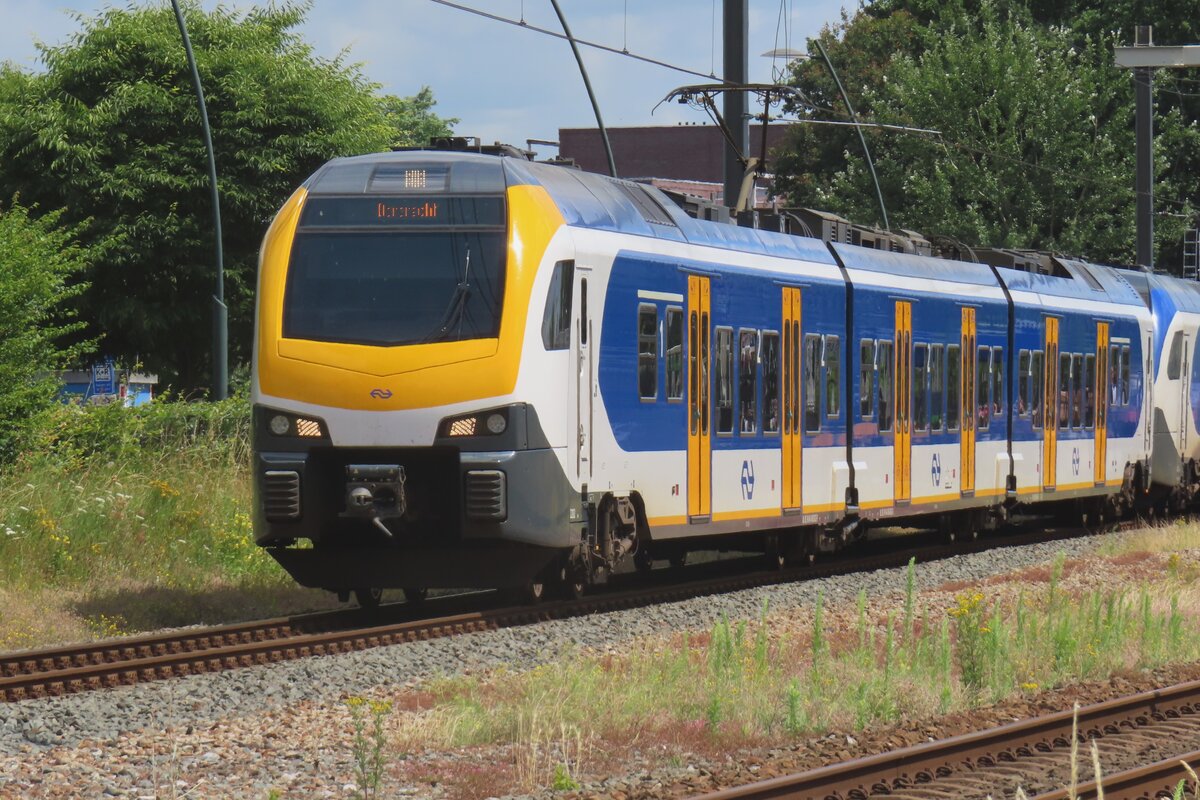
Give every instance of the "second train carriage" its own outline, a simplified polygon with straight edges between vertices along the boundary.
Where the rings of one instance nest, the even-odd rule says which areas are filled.
[[[691,547],[753,547],[782,555],[832,549],[862,534],[864,520],[890,519],[972,533],[1001,519],[1016,503],[1067,502],[1092,514],[1127,504],[1149,485],[1150,457],[1154,325],[1141,276],[1059,259],[1053,276],[884,251],[695,219],[653,188],[559,167],[485,155],[422,151],[336,159],[315,174],[280,213],[263,246],[255,359],[257,538],[301,583],[338,590],[388,587],[545,585],[601,579],[624,559],[681,558]]]

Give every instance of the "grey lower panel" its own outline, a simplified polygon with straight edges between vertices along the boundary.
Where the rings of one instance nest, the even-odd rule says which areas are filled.
[[[307,587],[328,589],[383,588],[504,588],[521,586],[529,582],[563,554],[559,549],[495,543],[475,543],[470,546],[412,549],[385,546],[332,549],[267,548],[269,552],[298,583]]]
[[[578,526],[570,525],[571,509],[581,507],[580,497],[572,488],[553,449],[502,452],[461,453],[460,466],[464,476],[471,471],[498,471],[504,473],[507,493],[507,518],[499,522],[464,519],[463,539],[502,539],[506,541],[553,548],[569,547],[579,542]]]

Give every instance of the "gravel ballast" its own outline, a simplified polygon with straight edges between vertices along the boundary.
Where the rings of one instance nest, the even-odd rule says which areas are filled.
[[[0,757],[60,746],[114,742],[120,734],[132,731],[214,727],[220,720],[260,716],[303,702],[323,702],[369,692],[379,686],[397,689],[436,677],[475,673],[502,666],[519,671],[552,661],[566,650],[582,647],[605,650],[635,638],[706,629],[725,614],[730,620],[757,618],[766,599],[772,610],[812,608],[820,591],[829,605],[852,603],[861,589],[874,599],[905,592],[905,569],[889,569],[766,587],[648,607],[325,657],[321,657],[49,699],[0,704]],[[998,574],[1046,564],[1060,554],[1072,559],[1092,553],[1106,537],[1094,536],[1019,547],[1005,547],[916,566],[917,589],[932,589],[949,582],[976,582]]]

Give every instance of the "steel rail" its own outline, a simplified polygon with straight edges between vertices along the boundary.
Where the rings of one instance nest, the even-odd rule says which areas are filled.
[[[701,800],[762,800],[814,798],[865,798],[875,794],[900,794],[906,791],[919,792],[920,786],[961,771],[1000,764],[1013,765],[1026,758],[1041,756],[1056,748],[1069,747],[1075,725],[1084,740],[1135,731],[1157,719],[1200,714],[1200,680],[1090,705],[1079,710],[1077,724],[1074,710],[1065,711],[852,760],[790,775],[705,794]],[[1104,779],[1104,794],[1111,800],[1119,796],[1109,790],[1111,777]],[[1042,800],[1067,796],[1054,794],[1036,798]],[[1178,759],[1171,759],[1178,769],[1182,773]]]
[[[1200,751],[1193,751],[1176,757],[1166,759],[1144,766],[1105,776],[1099,781],[1093,781],[1079,785],[1074,791],[1062,789],[1037,795],[1032,800],[1069,800],[1072,796],[1078,800],[1151,800],[1160,797],[1170,797],[1181,780],[1188,784],[1194,783],[1186,765],[1200,765]]]
[[[925,562],[994,549],[1074,537],[1087,533],[1067,528],[1048,532],[1040,529],[988,539],[915,547],[895,539],[896,550],[864,557],[853,552],[811,565],[696,579],[699,574],[728,568],[730,562],[703,564],[681,570],[677,581],[528,606],[473,611],[423,619],[407,619],[379,625],[379,617],[341,611],[208,628],[191,629],[77,645],[0,655],[0,700],[9,701],[60,695],[189,674],[336,653],[631,608],[796,581],[905,566],[911,558]],[[426,613],[446,609],[440,598],[423,609]],[[410,614],[403,605],[398,605],[399,613]]]

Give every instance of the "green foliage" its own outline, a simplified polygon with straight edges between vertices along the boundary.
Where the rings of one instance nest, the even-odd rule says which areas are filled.
[[[1068,4],[1079,13],[1067,13],[1061,5],[1011,0],[962,0],[944,4],[921,0],[882,1],[868,6],[820,34],[862,120],[936,130],[936,135],[866,129],[892,226],[953,236],[969,244],[1052,250],[1108,262],[1131,263],[1134,239],[1133,94],[1130,73],[1112,65],[1112,46],[1129,42],[1138,11],[1116,1]],[[1156,119],[1156,205],[1162,213],[1155,223],[1159,258],[1165,266],[1177,265],[1183,228],[1195,213],[1195,198],[1200,192],[1200,100],[1193,96],[1196,75],[1165,71],[1158,80]],[[800,125],[779,160],[779,185],[797,204],[826,208],[861,222],[881,222],[875,190],[853,129]],[[821,59],[797,63],[792,80],[811,100],[795,109],[823,119],[847,119],[847,113]],[[1200,4],[1190,0],[1188,19],[1198,19]]]
[[[207,382],[211,303],[215,277],[210,190],[198,108],[174,15],[168,5],[104,9],[97,17],[78,17],[81,30],[65,45],[40,47],[46,71],[27,75],[7,66],[0,70],[0,196],[16,193],[46,209],[63,209],[61,223],[79,227],[81,241],[93,251],[90,287],[81,300],[82,318],[104,338],[104,349],[115,356],[139,358],[173,384],[189,389]],[[384,150],[410,127],[439,128],[428,90],[409,101],[376,96],[377,89],[345,55],[323,60],[294,31],[304,19],[308,6],[288,3],[237,11],[222,5],[206,13],[197,2],[187,2],[185,12],[206,98],[219,173],[233,364],[248,356],[257,251],[269,219],[297,185],[329,157]]]
[[[429,86],[424,86],[416,95],[406,98],[393,95],[385,95],[380,100],[387,122],[394,130],[393,147],[417,147],[429,145],[435,138],[451,136],[452,127],[460,121],[456,118],[441,119],[431,111],[436,102]]]
[[[217,403],[156,402],[141,408],[54,406],[39,417],[31,450],[0,476],[0,583],[4,588],[83,587],[102,576],[109,585],[130,581],[185,589],[214,581],[251,585],[280,584],[287,579],[270,558],[253,543],[249,507],[249,412],[245,397]],[[186,616],[173,624],[197,621]]]
[[[372,800],[379,797],[386,761],[385,746],[387,742],[385,723],[391,711],[391,704],[385,701],[370,701],[358,696],[352,696],[346,702],[351,714],[353,737],[351,746],[354,763],[355,778],[359,791],[355,796],[364,800]],[[370,724],[368,730],[368,716]]]
[[[69,282],[86,267],[86,255],[74,242],[72,232],[58,227],[61,214],[55,213],[37,219],[31,217],[28,209],[14,202],[8,209],[0,208],[0,464],[11,461],[27,444],[29,422],[52,404],[59,384],[49,371],[64,365],[85,351],[86,344],[62,347],[60,339],[80,328],[64,305],[84,288]]]

